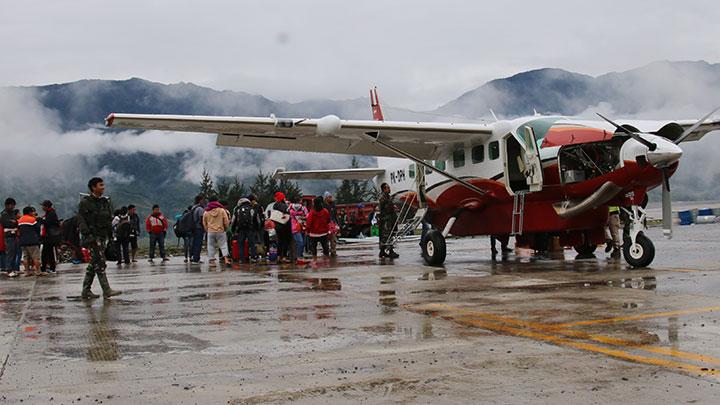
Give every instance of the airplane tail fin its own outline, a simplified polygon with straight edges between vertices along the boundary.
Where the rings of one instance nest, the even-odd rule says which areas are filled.
[[[384,121],[384,118],[380,104],[377,91],[377,87],[370,90],[370,100],[373,116],[374,121]]]

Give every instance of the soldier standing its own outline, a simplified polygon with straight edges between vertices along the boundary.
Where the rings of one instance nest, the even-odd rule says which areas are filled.
[[[397,221],[397,215],[395,211],[395,207],[390,194],[390,186],[386,183],[382,183],[381,188],[382,194],[379,200],[380,219],[379,228],[380,252],[379,257],[399,258],[398,254],[394,252],[394,247],[389,242],[390,236],[393,231]]]
[[[102,178],[94,177],[87,183],[91,194],[83,197],[80,201],[78,215],[78,222],[83,244],[90,252],[91,260],[86,270],[81,297],[83,299],[99,298],[99,295],[92,293],[91,288],[94,279],[96,275],[103,290],[103,295],[105,299],[121,294],[121,291],[111,290],[106,274],[105,250],[106,244],[111,236],[111,225],[113,209],[109,198],[103,195],[105,188]]]

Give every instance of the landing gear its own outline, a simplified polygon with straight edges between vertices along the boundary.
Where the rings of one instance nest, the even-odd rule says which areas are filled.
[[[652,241],[641,232],[636,237],[634,243],[629,238],[624,241],[623,248],[623,252],[626,262],[632,266],[637,268],[646,267],[653,261],[655,254],[655,249]]]
[[[574,246],[575,251],[580,255],[583,256],[589,256],[593,255],[593,254],[597,248],[597,245],[593,243],[587,241],[582,244]]]
[[[421,245],[423,258],[428,265],[433,266],[439,266],[443,264],[446,258],[446,242],[445,238],[441,232],[433,229],[427,232]]]
[[[645,236],[643,232],[646,228],[646,213],[644,209],[638,206],[633,206],[629,209],[622,208],[628,216],[630,222],[628,235],[624,238],[623,251],[626,262],[631,266],[637,268],[649,266],[654,259],[655,253],[655,249],[651,240]]]

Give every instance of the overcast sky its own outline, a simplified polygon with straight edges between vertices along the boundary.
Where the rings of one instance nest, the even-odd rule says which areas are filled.
[[[400,107],[430,110],[489,80],[540,67],[556,67],[593,75],[634,68],[656,60],[703,60],[720,63],[720,9],[715,1],[615,1],[589,2],[567,1],[375,1],[267,1],[135,1],[57,0],[35,1],[0,0],[0,85],[32,85],[71,81],[88,78],[121,79],[136,77],[167,83],[186,81],[221,89],[242,90],[280,100],[297,101],[312,98],[353,98],[365,96],[371,83],[380,86],[383,102]]]

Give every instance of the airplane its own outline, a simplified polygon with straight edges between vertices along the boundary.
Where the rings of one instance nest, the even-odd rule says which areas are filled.
[[[623,255],[630,267],[649,267],[655,256],[654,244],[645,234],[647,191],[662,187],[663,235],[669,239],[672,235],[670,177],[675,173],[682,155],[681,143],[700,140],[707,133],[720,129],[720,120],[709,120],[718,108],[698,120],[628,121],[616,122],[599,114],[599,121],[559,116],[536,115],[486,123],[385,121],[375,87],[370,94],[373,120],[346,120],[333,115],[316,118],[205,116],[112,113],[104,120],[107,127],[132,129],[178,131],[218,134],[215,143],[219,146],[376,156],[379,167],[326,170],[293,171],[277,170],[275,177],[293,179],[346,179],[371,180],[377,185],[388,183],[397,199],[418,208],[422,221],[432,226],[421,241],[422,256],[428,266],[441,266],[447,257],[447,236],[513,235],[517,245],[544,251],[550,237],[558,237],[562,247],[573,247],[580,255],[590,255],[604,240],[609,206],[622,206],[629,219],[629,235],[623,243]]]

